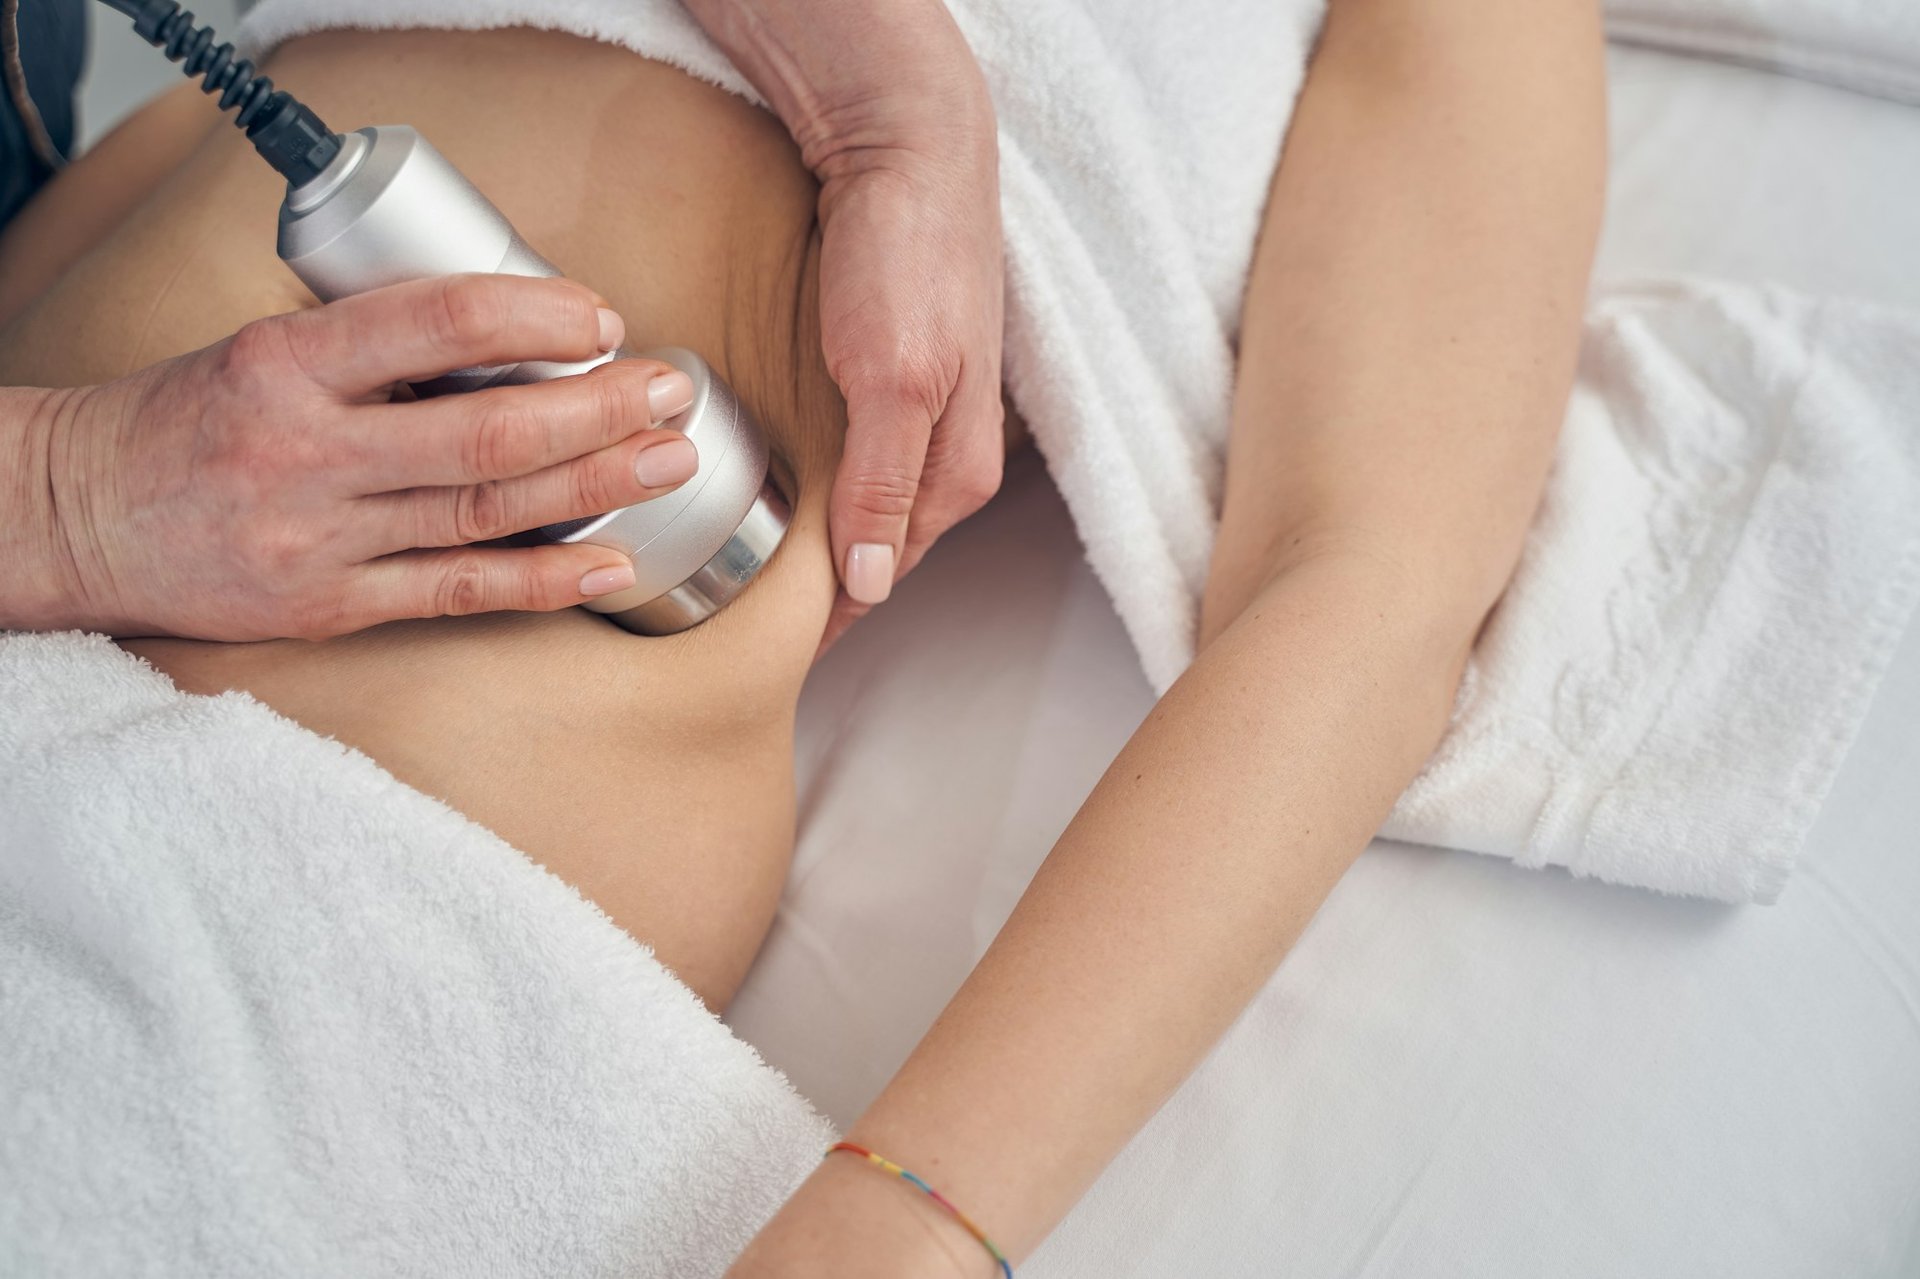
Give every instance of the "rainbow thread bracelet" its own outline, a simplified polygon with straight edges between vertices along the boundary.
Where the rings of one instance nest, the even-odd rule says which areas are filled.
[[[826,1157],[841,1150],[860,1156],[876,1167],[903,1180],[924,1193],[957,1220],[959,1224],[983,1246],[1000,1268],[1003,1279],[1013,1279],[1013,1270],[1007,1257],[975,1223],[950,1201],[920,1178],[897,1164],[872,1151],[851,1142],[841,1141],[829,1147]]]

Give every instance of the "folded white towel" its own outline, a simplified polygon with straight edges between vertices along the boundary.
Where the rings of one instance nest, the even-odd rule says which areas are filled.
[[[829,1128],[650,955],[570,890],[474,824],[246,697],[192,698],[102,639],[73,634],[0,637],[0,1151],[0,1273],[19,1276],[498,1275],[715,1276],[821,1156]]]
[[[1920,316],[1866,303],[1812,300],[1784,290],[1667,282],[1609,292],[1591,313],[1578,386],[1547,493],[1519,571],[1476,648],[1451,731],[1427,770],[1404,795],[1385,833],[1413,841],[1488,852],[1627,884],[1730,901],[1771,901],[1778,894],[1920,595]]]
[[[1596,311],[1579,403],[1527,561],[1477,661],[1474,689],[1434,767],[1408,794],[1389,829],[1402,837],[1501,854],[1632,884],[1734,900],[1768,900],[1778,892],[1912,600],[1915,470],[1908,423],[1920,408],[1910,320],[1885,311],[1728,289],[1681,287],[1604,304]],[[1157,0],[954,0],[951,7],[985,68],[1000,116],[1008,273],[1007,381],[1155,686],[1165,688],[1190,661],[1221,486],[1239,304],[1270,176],[1322,11],[1314,0],[1201,0],[1169,22]],[[670,0],[264,0],[245,27],[256,45],[330,26],[551,26],[623,45],[741,93],[739,75]]]
[[[1607,31],[1612,38],[1777,70],[1900,101],[1920,104],[1920,4],[1912,0],[1607,0]]]

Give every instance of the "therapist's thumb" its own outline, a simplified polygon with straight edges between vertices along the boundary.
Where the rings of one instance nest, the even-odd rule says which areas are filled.
[[[830,499],[829,528],[837,568],[846,594],[858,605],[869,606],[887,599],[897,575],[909,522],[919,491],[935,414],[933,409],[895,380],[855,378],[845,388],[849,421],[843,455]]]

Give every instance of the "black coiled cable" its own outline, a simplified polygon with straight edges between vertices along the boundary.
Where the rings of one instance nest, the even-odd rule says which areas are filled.
[[[255,75],[252,61],[236,58],[232,43],[215,44],[212,27],[194,27],[192,12],[176,11],[159,22],[153,32],[140,31],[173,61],[182,62],[182,71],[189,77],[203,74],[202,90],[209,95],[218,92],[222,111],[239,107],[234,124],[243,128],[251,124],[260,108],[271,99],[275,91],[269,77]]]
[[[133,19],[135,32],[180,64],[188,78],[200,77],[203,93],[218,94],[221,110],[238,109],[233,123],[244,130],[258,152],[295,187],[317,176],[338,153],[342,141],[311,110],[283,90],[277,90],[269,77],[255,74],[253,62],[237,56],[232,43],[217,43],[212,27],[195,27],[191,11],[182,11],[176,0],[104,0],[109,6]]]

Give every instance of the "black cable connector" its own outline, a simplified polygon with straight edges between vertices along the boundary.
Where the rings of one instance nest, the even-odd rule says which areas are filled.
[[[268,76],[256,75],[251,61],[236,57],[232,43],[215,44],[211,27],[194,27],[192,12],[182,12],[176,0],[102,0],[133,20],[134,31],[178,63],[189,78],[200,77],[203,93],[218,94],[221,110],[238,109],[233,123],[244,130],[258,152],[293,186],[303,185],[324,170],[344,143],[313,111],[284,91],[276,90]]]

